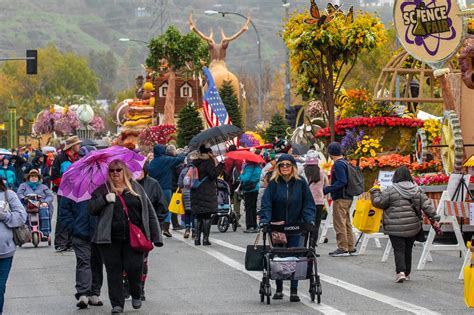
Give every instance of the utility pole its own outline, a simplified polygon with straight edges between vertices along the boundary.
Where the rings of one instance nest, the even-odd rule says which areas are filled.
[[[290,69],[289,52],[287,47],[285,46],[286,53],[285,68],[285,92],[284,96],[285,100],[285,109],[289,110],[291,106],[291,88]],[[290,3],[288,3],[288,0],[282,0],[283,4],[283,6],[285,9],[285,19],[287,20],[289,16],[289,11]]]

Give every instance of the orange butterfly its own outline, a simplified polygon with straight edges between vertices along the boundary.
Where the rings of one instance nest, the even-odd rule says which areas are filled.
[[[310,13],[312,18],[303,20],[305,21],[303,22],[310,25],[317,24],[320,26],[325,23],[330,21],[334,18],[337,13],[341,11],[341,6],[337,5],[334,5],[330,3],[328,4],[326,9],[327,13],[326,15],[321,15],[320,11],[315,1],[316,0],[310,0],[311,4]],[[353,7],[351,7],[346,17],[346,23],[353,23]]]

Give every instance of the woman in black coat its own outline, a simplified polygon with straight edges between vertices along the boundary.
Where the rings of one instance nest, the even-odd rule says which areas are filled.
[[[204,146],[199,147],[200,155],[193,163],[198,170],[200,185],[191,191],[191,197],[192,213],[196,215],[195,226],[196,230],[195,245],[201,245],[201,232],[203,235],[203,245],[211,245],[209,238],[211,226],[211,215],[217,212],[218,205],[217,188],[217,178],[223,171],[224,167],[224,163],[218,163],[212,153],[212,150]]]

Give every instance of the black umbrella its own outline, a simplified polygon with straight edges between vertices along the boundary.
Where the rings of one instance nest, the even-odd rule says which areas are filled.
[[[192,138],[189,143],[189,146],[191,150],[197,149],[204,144],[208,144],[211,146],[227,141],[242,134],[243,132],[241,129],[233,125],[220,125],[222,126],[217,126],[203,131]]]
[[[292,153],[296,155],[302,155],[306,154],[309,149],[309,146],[293,143],[291,145],[293,150]]]
[[[96,147],[97,145],[97,144],[94,140],[88,139],[81,139],[81,142],[82,140],[81,146],[89,146]]]

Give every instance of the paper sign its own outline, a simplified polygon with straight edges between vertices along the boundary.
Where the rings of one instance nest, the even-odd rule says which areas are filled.
[[[385,189],[391,186],[392,186],[392,181],[395,171],[380,171],[378,176],[378,180],[380,183],[380,185],[381,189]]]
[[[465,201],[467,196],[468,196],[468,187],[470,180],[470,175],[455,174],[451,174],[449,180],[447,188],[448,193],[449,197],[452,201],[456,201],[463,202]],[[464,184],[460,184],[462,176],[463,178],[464,176],[464,180],[465,186]]]
[[[469,206],[470,204],[470,225],[474,225],[474,203],[470,203]]]

